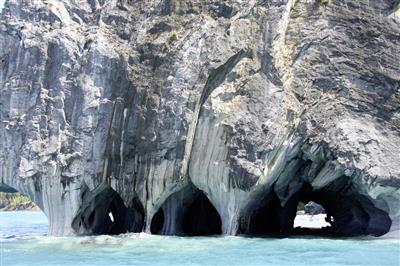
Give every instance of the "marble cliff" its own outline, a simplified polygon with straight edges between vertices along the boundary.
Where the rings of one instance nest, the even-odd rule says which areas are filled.
[[[400,228],[400,3],[395,0],[153,0],[7,0],[0,16],[0,191],[20,191],[29,196],[47,215],[50,224],[49,235],[114,234],[145,231],[160,234],[195,235],[221,234],[284,235],[292,233],[297,203],[313,200],[325,208],[332,224],[324,233],[341,236],[380,235]]]

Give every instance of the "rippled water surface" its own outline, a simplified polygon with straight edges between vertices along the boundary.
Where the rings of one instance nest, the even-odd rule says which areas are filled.
[[[285,239],[272,239],[233,237],[212,237],[192,238],[157,236],[142,234],[129,234],[116,237],[107,236],[85,237],[68,237],[58,238],[45,236],[47,229],[46,217],[41,212],[1,212],[1,265],[375,265],[400,265],[400,241],[395,239],[364,239],[352,240],[295,238]]]

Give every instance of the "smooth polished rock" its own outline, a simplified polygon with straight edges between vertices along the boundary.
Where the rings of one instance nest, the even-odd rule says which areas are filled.
[[[358,1],[282,0],[273,1],[163,0],[159,1],[103,0],[22,0],[7,0],[0,16],[0,165],[1,189],[11,187],[29,196],[49,217],[51,235],[89,234],[93,228],[75,225],[85,210],[107,212],[97,201],[88,209],[84,194],[97,193],[104,183],[118,195],[120,210],[136,210],[129,216],[130,226],[123,223],[115,232],[137,230],[151,231],[152,217],[165,207],[167,225],[173,225],[172,215],[185,208],[184,196],[167,209],[167,201],[191,187],[206,196],[220,216],[222,234],[251,233],[254,223],[260,231],[287,232],[292,228],[297,204],[303,197],[314,200],[337,216],[336,232],[347,235],[370,234],[377,235],[400,228],[400,18],[398,9],[393,0],[376,1],[362,0]],[[342,230],[348,224],[351,232]]]

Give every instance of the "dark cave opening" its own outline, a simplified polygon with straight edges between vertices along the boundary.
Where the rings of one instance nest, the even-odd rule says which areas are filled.
[[[150,230],[152,234],[159,234],[161,231],[163,227],[165,218],[164,217],[164,212],[161,207],[155,214],[152,219]]]
[[[335,237],[350,237],[368,235],[379,236],[389,232],[391,224],[391,220],[388,214],[384,211],[374,206],[370,199],[356,191],[346,176],[333,182],[329,185],[319,190],[313,190],[309,184],[304,184],[301,190],[296,193],[282,205],[280,200],[275,191],[266,194],[269,195],[260,201],[261,203],[253,211],[250,215],[245,233],[252,235],[267,235],[281,237],[293,235],[313,235]],[[311,201],[316,202],[326,210],[326,221],[331,225],[318,228],[294,227],[294,220],[296,216],[298,203]]]
[[[153,217],[150,229],[152,234],[173,235],[198,236],[216,235],[222,233],[222,221],[218,212],[205,194],[201,191],[193,187],[189,187],[170,195]]]
[[[289,235],[293,227],[293,222],[296,215],[297,204],[286,204],[286,206],[282,207],[279,198],[273,190],[272,192],[268,193],[268,197],[265,198],[261,201],[262,205],[251,213],[247,231],[246,233],[252,235],[278,236],[282,236]]]
[[[106,234],[115,235],[123,233],[127,231],[124,225],[125,221],[126,209],[121,198],[117,195],[115,195],[109,204],[108,207],[104,206],[104,208],[99,206],[92,211],[89,216],[88,224],[91,229],[92,233],[96,235],[101,234]]]
[[[128,232],[139,232],[142,230],[144,222],[144,212],[143,207],[139,206],[140,202],[136,201],[130,207],[126,207],[120,195],[107,184],[102,184],[93,191],[86,191],[82,196],[82,205],[72,223],[72,226],[77,233],[82,235],[89,234],[98,235],[103,234],[116,235]]]
[[[192,203],[189,207],[183,219],[183,231],[186,235],[193,236],[218,235],[222,233],[221,229],[222,225],[221,217],[215,208],[205,194],[200,190]]]
[[[321,190],[311,192],[308,196],[308,198],[320,204],[325,208],[327,216],[327,221],[331,224],[326,233],[332,236],[338,236],[349,237],[366,235],[379,236],[389,232],[392,222],[388,214],[384,211],[376,207],[368,197],[359,193],[353,188],[352,184],[347,182],[347,178],[345,177],[336,181]]]
[[[135,197],[132,201],[131,203],[126,209],[125,226],[128,232],[140,232],[143,230],[144,226],[145,212],[144,208],[139,199]]]

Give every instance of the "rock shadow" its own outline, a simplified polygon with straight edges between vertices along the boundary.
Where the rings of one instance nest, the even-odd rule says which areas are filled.
[[[151,234],[172,235],[199,236],[216,235],[221,234],[222,221],[219,214],[204,192],[191,186],[188,186],[168,197],[153,217],[151,224]]]
[[[103,183],[94,190],[92,191],[84,190],[82,197],[82,205],[72,223],[72,228],[80,235],[98,235],[103,234],[116,235],[129,232],[138,232],[142,231],[144,223],[144,210],[141,204],[137,199],[133,201],[132,206],[126,207],[122,199],[117,192],[108,185]]]
[[[310,235],[336,237],[351,237],[368,235],[379,236],[389,232],[392,222],[388,214],[384,211],[376,207],[368,197],[358,192],[350,181],[348,177],[344,176],[329,185],[319,190],[314,190],[309,184],[305,183],[301,189],[291,197],[283,204],[273,189],[262,199],[252,206],[247,218],[241,219],[245,221],[241,226],[240,233],[259,236],[262,235],[269,236],[284,237],[292,235]],[[322,206],[326,211],[326,220],[331,226],[319,228],[308,228],[298,227],[294,228],[294,220],[296,216],[298,203],[312,201]]]

